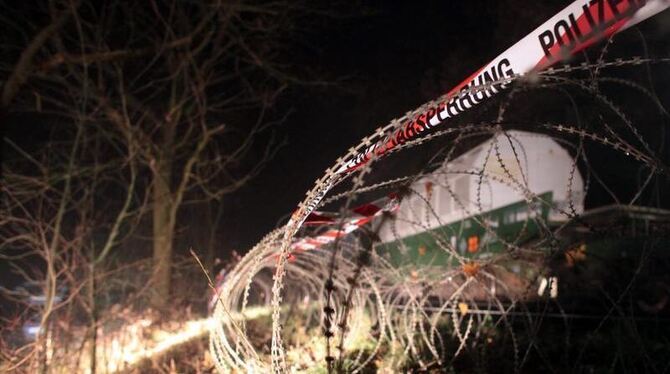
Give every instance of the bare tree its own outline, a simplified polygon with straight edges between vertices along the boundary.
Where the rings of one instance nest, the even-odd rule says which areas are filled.
[[[154,271],[152,304],[159,308],[165,307],[170,295],[170,269],[180,208],[185,204],[217,200],[241,187],[259,172],[281,143],[273,134],[272,127],[285,118],[272,109],[277,98],[295,79],[281,63],[283,46],[290,41],[300,9],[285,2],[259,4],[243,1],[153,1],[144,2],[107,1],[100,4],[51,1],[37,19],[46,18],[45,26],[12,24],[15,35],[29,34],[16,63],[3,65],[9,78],[3,88],[3,107],[7,110],[19,107],[58,116],[76,113],[83,126],[106,134],[95,139],[105,151],[98,154],[99,161],[109,165],[133,165],[133,172],[124,176],[125,192],[131,184],[137,191],[137,200],[148,199],[151,213]],[[96,199],[119,199],[118,195],[102,190],[95,191]],[[114,243],[100,252],[107,255]],[[120,146],[127,152],[118,152]]]
[[[3,197],[0,212],[0,258],[8,262],[27,284],[41,286],[44,302],[25,306],[39,317],[39,332],[34,343],[24,347],[21,359],[11,365],[22,366],[37,354],[42,373],[46,371],[45,350],[55,314],[72,314],[82,310],[89,319],[88,335],[92,341],[90,359],[92,369],[95,373],[95,341],[98,324],[97,279],[105,276],[103,264],[114,248],[124,241],[137,225],[145,206],[137,189],[137,166],[133,148],[106,131],[100,131],[89,124],[92,118],[87,118],[82,112],[74,111],[67,116],[54,118],[49,136],[54,141],[25,147],[9,139],[4,140],[8,147],[4,179],[0,188]],[[115,155],[110,161],[100,160],[100,151]],[[116,199],[99,199],[101,193],[113,193]],[[75,323],[75,318],[68,318],[68,323]],[[4,292],[12,294],[11,289]]]

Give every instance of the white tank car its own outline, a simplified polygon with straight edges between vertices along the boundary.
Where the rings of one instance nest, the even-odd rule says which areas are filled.
[[[382,244],[402,240],[404,247],[421,247],[435,242],[426,235],[434,237],[436,232],[447,238],[452,247],[462,253],[475,252],[489,240],[494,242],[486,232],[497,232],[501,235],[513,234],[515,230],[527,230],[529,224],[520,224],[540,218],[549,223],[562,222],[583,211],[584,191],[583,180],[572,156],[557,142],[547,135],[521,131],[508,131],[499,133],[460,156],[442,165],[427,176],[420,178],[411,185],[410,192],[402,201],[394,219],[383,222],[379,233]]]

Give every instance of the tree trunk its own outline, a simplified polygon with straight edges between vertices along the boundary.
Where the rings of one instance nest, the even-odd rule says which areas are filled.
[[[215,270],[215,263],[217,251],[221,250],[217,242],[217,234],[219,231],[219,225],[223,212],[223,201],[215,201],[209,204],[206,210],[207,214],[207,225],[209,232],[209,236],[206,245],[206,263],[208,272],[212,277],[216,277]],[[214,217],[212,217],[212,206],[216,206],[216,212]]]
[[[173,208],[172,196],[169,183],[171,176],[170,170],[171,166],[170,160],[163,156],[158,162],[157,169],[154,174],[153,189],[153,282],[152,305],[157,309],[162,310],[166,307],[170,294],[173,235],[174,224],[171,213]]]
[[[96,264],[93,255],[89,268],[89,282],[88,293],[89,305],[91,309],[90,314],[90,340],[91,344],[89,352],[90,366],[90,374],[97,374],[96,364],[97,366],[97,326],[98,320],[96,298],[96,279],[95,281]]]

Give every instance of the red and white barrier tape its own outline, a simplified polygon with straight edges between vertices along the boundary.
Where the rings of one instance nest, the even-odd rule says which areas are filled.
[[[364,165],[374,157],[382,156],[398,146],[416,138],[453,117],[497,94],[515,79],[533,72],[539,72],[563,61],[593,44],[641,22],[670,7],[670,0],[577,0],[572,3],[447,93],[442,100],[415,115],[390,134],[373,136],[371,145],[356,154],[337,164],[330,175],[324,180],[318,181],[316,187],[289,222],[289,226],[296,230],[318,205],[323,197],[346,175]],[[289,229],[285,235],[293,235]]]
[[[282,299],[283,279],[285,275],[284,261],[288,259],[292,251],[334,241],[342,233],[338,230],[323,238],[314,238],[315,242],[307,242],[307,238],[294,241],[294,237],[303,223],[318,206],[327,193],[350,173],[369,162],[372,158],[387,154],[391,150],[428,132],[440,124],[498,93],[515,79],[526,74],[543,70],[590,46],[596,42],[634,25],[670,7],[670,0],[577,0],[472,75],[436,102],[418,110],[405,122],[388,134],[380,131],[364,139],[362,151],[352,150],[344,159],[337,162],[307,195],[287,224],[278,258],[272,291],[272,316],[273,330],[271,351],[272,355],[272,371],[278,373],[287,371],[281,333],[281,319],[280,306]],[[341,231],[345,232],[349,226],[345,225]],[[347,223],[359,228],[354,222]]]
[[[323,233],[313,237],[306,237],[298,239],[291,245],[292,253],[288,260],[291,260],[292,256],[303,251],[316,249],[323,245],[329,244],[357,230],[385,212],[392,212],[397,209],[399,201],[395,194],[357,207],[353,209],[351,215],[343,218],[339,218],[333,214],[325,214],[321,212],[313,212],[304,222],[305,225],[329,225],[336,226],[341,224],[341,227],[330,228]]]
[[[656,14],[670,6],[670,0],[578,0],[571,4],[454,88],[446,95],[447,99],[409,120],[390,136],[377,142],[342,164],[335,175],[351,172],[368,162],[374,156],[379,156],[437,126],[446,120],[457,115],[495,95],[516,77],[535,71],[543,70],[586,48],[596,42],[634,25]],[[352,231],[369,221],[364,218],[353,218],[345,224],[342,231],[331,230],[314,238],[304,238],[292,244],[292,249],[312,249],[331,242],[337,237]],[[315,212],[307,212],[306,224],[317,222],[326,223],[334,218]],[[313,207],[319,202],[313,202],[307,205]],[[472,90],[473,87],[483,87],[479,90]]]
[[[390,136],[378,141],[342,164],[335,174],[346,173],[355,170],[369,161],[373,155],[379,156],[437,126],[449,118],[454,117],[493,96],[506,87],[516,77],[545,69],[567,58],[599,41],[636,24],[670,7],[670,0],[578,0],[568,6],[472,75],[448,92],[445,100],[410,119]],[[472,87],[483,87],[472,91]]]

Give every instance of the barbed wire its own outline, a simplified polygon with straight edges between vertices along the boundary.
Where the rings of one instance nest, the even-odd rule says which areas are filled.
[[[667,212],[634,206],[654,182],[668,188],[667,162],[638,124],[669,117],[657,93],[628,78],[603,76],[612,68],[630,69],[670,63],[670,58],[631,57],[608,60],[612,39],[593,62],[568,65],[526,75],[517,75],[465,89],[459,95],[474,94],[515,81],[507,93],[477,113],[481,123],[461,123],[403,143],[349,173],[339,173],[349,160],[395,133],[404,123],[451,96],[435,99],[375,130],[327,169],[299,206],[289,223],[265,236],[235,267],[224,282],[214,313],[217,323],[211,334],[211,349],[218,371],[295,372],[321,367],[328,372],[427,370],[470,364],[482,370],[522,372],[531,363],[557,372],[565,368],[579,371],[597,361],[585,358],[598,332],[623,326],[639,341],[649,332],[638,324],[656,318],[640,311],[664,311],[663,297],[653,305],[639,295],[665,289],[664,281],[642,274],[656,258],[670,227]],[[552,97],[546,92],[558,92],[569,98],[577,120],[527,120],[516,109],[528,95]],[[590,157],[598,154],[632,164],[644,177],[628,201],[609,186]],[[358,230],[346,231],[358,203],[388,196],[393,191],[396,207],[376,215]],[[658,110],[659,114],[639,113],[639,109],[608,94],[606,84],[632,90]],[[612,364],[657,368],[666,349],[647,350],[644,345],[624,348],[611,342],[610,349],[641,349],[635,360]],[[619,207],[608,208],[609,216],[585,208],[585,195],[602,188]],[[333,206],[338,218],[320,226],[302,225],[311,211]],[[617,239],[644,248],[643,255],[628,252],[622,261],[616,244],[597,244]],[[571,331],[573,319],[595,319],[599,322],[591,329]],[[312,250],[295,250],[297,238],[313,238]],[[642,223],[647,225],[644,236],[626,234]],[[407,158],[430,160],[414,171]],[[319,241],[330,229],[338,233],[332,241]],[[600,308],[578,305],[585,300],[598,300]],[[382,158],[398,167],[376,168]],[[580,109],[577,96],[594,106]],[[603,270],[613,263],[619,273],[609,274]],[[577,349],[571,341],[589,335]],[[576,358],[571,361],[557,360],[552,355]],[[621,270],[625,260],[634,264]]]

